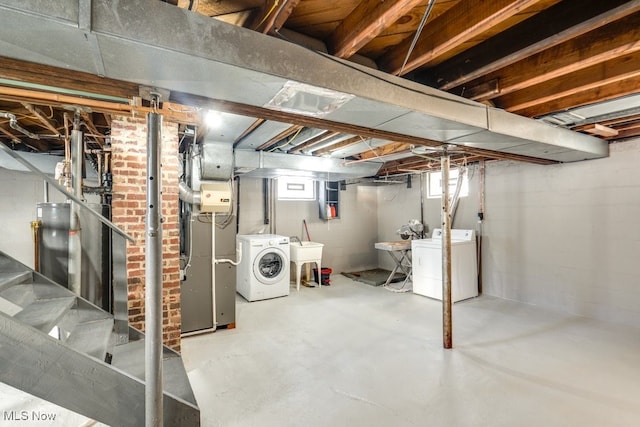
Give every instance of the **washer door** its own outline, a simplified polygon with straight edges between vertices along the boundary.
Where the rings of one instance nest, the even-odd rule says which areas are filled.
[[[277,248],[270,247],[265,249],[256,256],[254,260],[253,269],[254,275],[259,282],[266,285],[270,285],[279,282],[287,272],[287,266],[288,260],[285,253],[281,250]]]

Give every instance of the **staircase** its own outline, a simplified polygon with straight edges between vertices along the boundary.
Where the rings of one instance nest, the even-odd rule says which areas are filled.
[[[8,256],[0,251],[0,381],[18,389],[105,424],[117,426],[140,426],[145,424],[144,339],[143,333],[129,326],[129,341],[121,344],[115,331],[113,316]],[[167,347],[163,347],[164,426],[200,426],[199,410],[180,355]]]

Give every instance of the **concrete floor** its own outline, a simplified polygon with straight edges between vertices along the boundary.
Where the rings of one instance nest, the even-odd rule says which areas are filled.
[[[454,350],[442,349],[440,302],[408,293],[394,293],[333,275],[331,287],[293,289],[289,297],[250,303],[239,298],[237,306],[237,328],[183,339],[183,358],[201,409],[202,426],[558,426],[637,426],[640,422],[640,329],[624,328],[485,296],[454,305]]]

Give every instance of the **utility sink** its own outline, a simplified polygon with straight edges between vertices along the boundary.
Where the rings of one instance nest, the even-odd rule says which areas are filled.
[[[324,245],[323,243],[309,242],[290,242],[290,260],[295,264],[296,278],[296,288],[299,292],[300,286],[300,279],[302,266],[307,263],[315,263],[319,273],[321,268],[322,250]],[[307,266],[307,278],[309,273],[309,266]]]
[[[292,262],[299,263],[312,262],[321,260],[322,256],[322,251],[324,244],[322,243],[306,241],[307,242],[290,242],[290,257]]]

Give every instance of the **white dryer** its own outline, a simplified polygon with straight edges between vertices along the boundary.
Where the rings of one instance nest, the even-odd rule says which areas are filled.
[[[290,258],[289,237],[271,234],[255,234],[253,235],[236,235],[237,242],[241,249],[242,257],[241,262],[237,269],[237,292],[248,301],[256,301],[289,295],[290,283]]]
[[[436,299],[442,300],[442,229],[434,229],[431,239],[422,239],[412,240],[412,259],[413,293]],[[473,230],[452,229],[451,232],[452,302],[458,301],[478,296],[477,265],[477,256],[475,234]]]

